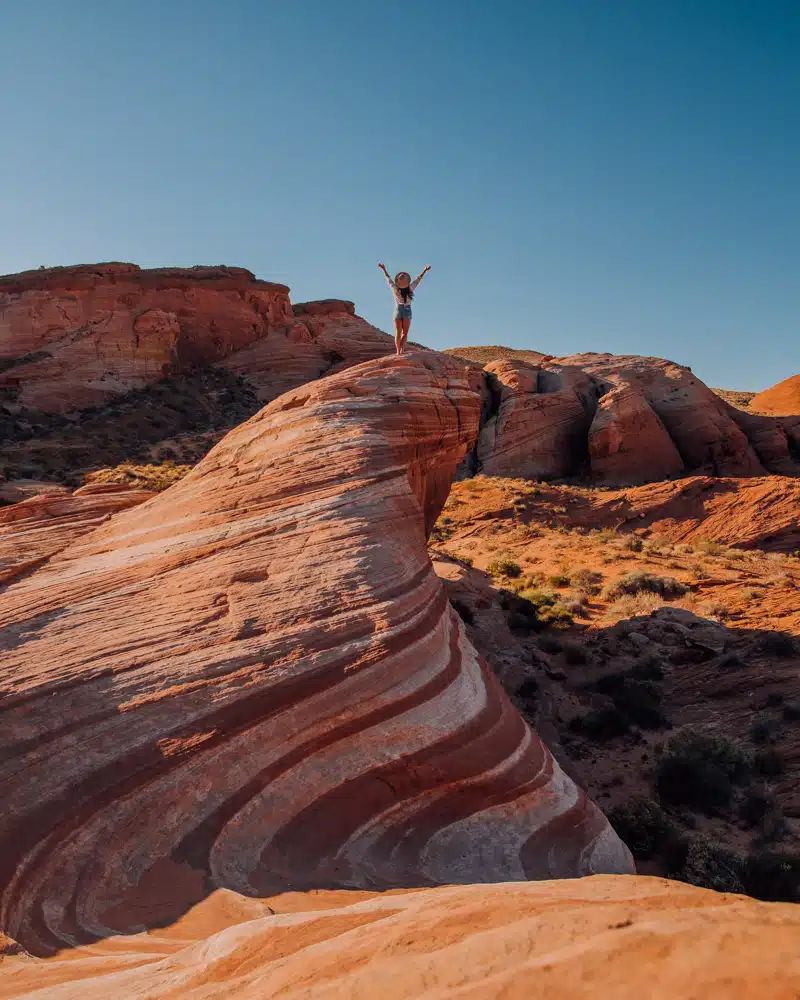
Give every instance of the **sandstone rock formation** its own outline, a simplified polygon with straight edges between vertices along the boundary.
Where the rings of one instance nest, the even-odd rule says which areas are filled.
[[[650,406],[641,390],[630,384],[622,384],[601,397],[589,431],[588,449],[590,466],[594,477],[607,481],[635,482],[650,478],[665,479],[678,475],[684,466],[678,451],[660,419]],[[647,464],[642,463],[642,454],[647,454]]]
[[[0,585],[4,585],[29,573],[43,564],[82,535],[93,530],[117,512],[136,506],[156,494],[138,489],[122,489],[116,486],[86,486],[71,494],[66,491],[41,493],[0,510]]]
[[[742,411],[724,401],[685,368],[664,359],[585,354],[533,363],[511,356],[488,363],[484,369],[492,403],[486,414],[476,449],[466,465],[468,472],[534,478],[588,476],[597,481],[635,483],[695,472],[739,477],[800,474],[800,416],[776,418]]]
[[[800,988],[800,969],[796,945],[800,932],[800,906],[760,902],[653,878],[606,878],[484,886],[456,886],[411,892],[286,894],[263,900],[246,899],[221,889],[172,927],[72,952],[40,963],[20,955],[2,961],[0,1000],[47,996],[47,1000],[106,1000],[111,997],[200,1000],[284,998],[288,1000],[351,1000],[358,997],[404,1000],[450,997],[472,1000],[547,998],[551,1000],[595,1000],[599,995],[617,1000],[673,1000],[695,996],[710,1000],[795,1000]]]
[[[446,499],[453,471],[478,432],[481,374],[436,354],[374,361],[283,395],[229,435],[177,485],[74,540],[33,571],[20,573],[0,598],[3,700],[0,716],[0,928],[35,954],[170,920],[218,886],[255,896],[290,888],[415,886],[632,871],[631,857],[601,813],[569,779],[518,714],[468,640],[426,553],[426,535]]]
[[[52,413],[96,405],[194,364],[207,365],[267,335],[271,327],[291,322],[292,313],[287,286],[256,280],[252,273],[242,268],[214,267],[142,269],[135,265],[114,263],[50,269],[0,277],[0,390],[16,390],[16,404]]]
[[[755,395],[750,402],[750,408],[757,412],[776,415],[800,415],[800,374],[796,374],[782,381],[769,389]]]

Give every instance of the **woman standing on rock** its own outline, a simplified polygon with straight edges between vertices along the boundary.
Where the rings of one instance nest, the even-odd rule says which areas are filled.
[[[402,354],[407,340],[412,315],[411,302],[415,290],[424,276],[431,269],[428,265],[413,282],[408,272],[400,271],[392,280],[383,263],[379,263],[379,267],[383,272],[394,296],[396,305],[394,315],[396,352],[398,356]]]

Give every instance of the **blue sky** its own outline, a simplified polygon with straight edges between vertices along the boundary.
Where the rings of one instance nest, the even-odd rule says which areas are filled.
[[[441,0],[406,5],[352,0],[213,1],[32,0],[3,6],[0,40],[0,88],[4,96],[0,176],[4,224],[0,230],[0,274],[33,267],[114,259],[150,266],[228,263],[291,285],[293,299],[349,297],[369,320],[389,330],[392,303],[375,263],[382,259],[391,270],[433,268],[417,296],[411,337],[434,347],[498,343],[561,354],[584,350],[652,354],[681,361],[712,385],[760,390],[800,369],[800,4],[791,0]]]

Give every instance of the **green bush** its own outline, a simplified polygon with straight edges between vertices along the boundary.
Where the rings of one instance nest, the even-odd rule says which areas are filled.
[[[630,849],[636,860],[648,860],[654,857],[677,836],[678,829],[675,824],[656,801],[649,798],[642,797],[632,799],[625,803],[610,810],[608,817],[615,830]]]
[[[682,596],[689,590],[688,586],[671,577],[665,577],[643,571],[636,570],[625,574],[604,589],[603,597],[608,600],[616,600],[625,596],[632,596],[644,593],[651,593],[666,599],[672,599]]]
[[[679,852],[680,862],[674,865],[669,875],[687,883],[721,892],[740,893],[745,892],[744,877],[745,864],[741,856],[705,835],[700,834],[684,842]]]
[[[528,589],[521,591],[520,596],[531,603],[534,607],[542,608],[554,605],[558,599],[558,595],[553,591],[542,587]]]
[[[667,741],[656,769],[656,788],[662,801],[679,806],[683,805],[702,812],[713,812],[727,807],[730,803],[735,785],[743,784],[750,772],[750,757],[742,747],[723,736],[702,732],[687,728],[677,733]]]
[[[559,573],[550,576],[548,579],[550,585],[555,588],[564,588],[569,586],[570,582],[569,576],[563,573]]]
[[[504,576],[510,578],[518,578],[522,572],[521,566],[516,562],[509,558],[505,557],[498,557],[490,562],[487,567],[488,573],[493,576]]]

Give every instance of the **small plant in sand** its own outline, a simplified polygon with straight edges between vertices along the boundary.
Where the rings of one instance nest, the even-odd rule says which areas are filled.
[[[690,589],[687,585],[680,582],[673,577],[667,577],[637,570],[625,574],[606,587],[602,596],[607,600],[615,600],[621,597],[646,593],[657,595],[667,600],[682,596]]]
[[[521,566],[516,562],[508,557],[501,556],[492,560],[487,566],[487,572],[491,575],[497,577],[517,578],[521,576],[522,570]]]

